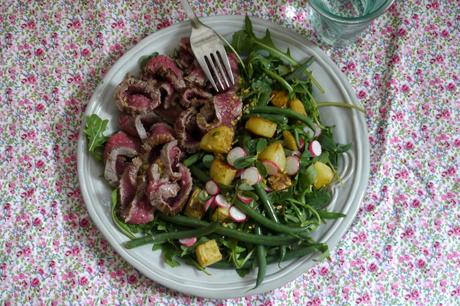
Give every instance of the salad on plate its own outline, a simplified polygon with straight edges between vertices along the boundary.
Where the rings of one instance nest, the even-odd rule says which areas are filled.
[[[332,198],[330,186],[340,180],[337,170],[340,155],[349,149],[352,144],[338,144],[334,141],[333,127],[322,125],[318,109],[327,106],[334,106],[361,109],[353,104],[337,102],[317,102],[313,94],[313,88],[324,91],[309,69],[315,58],[299,62],[291,56],[289,50],[281,51],[273,43],[268,30],[263,38],[255,37],[250,19],[246,17],[244,29],[233,34],[228,54],[235,80],[235,86],[222,93],[215,92],[194,58],[188,38],[182,38],[178,47],[170,56],[156,53],[139,60],[140,75],[128,74],[116,89],[114,101],[119,109],[118,130],[110,136],[106,135],[108,119],[103,119],[94,114],[87,118],[84,131],[89,153],[103,164],[105,181],[112,186],[112,219],[115,226],[129,239],[123,245],[128,249],[150,244],[153,250],[161,250],[165,263],[173,267],[182,263],[191,265],[207,274],[211,272],[205,268],[234,269],[241,276],[257,268],[256,288],[262,283],[268,264],[277,264],[316,252],[328,256],[328,246],[311,238],[311,233],[328,220],[345,217],[342,213],[326,210]]]

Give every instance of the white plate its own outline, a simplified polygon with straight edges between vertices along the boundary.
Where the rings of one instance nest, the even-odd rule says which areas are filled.
[[[112,224],[110,213],[110,189],[100,176],[104,169],[88,153],[82,128],[78,145],[78,171],[82,194],[91,218],[115,250],[126,260],[142,273],[153,280],[167,287],[192,295],[215,298],[224,298],[237,297],[264,292],[281,286],[301,275],[315,264],[314,258],[319,254],[308,256],[282,264],[282,270],[275,264],[269,265],[264,283],[255,290],[249,290],[255,285],[256,271],[241,279],[233,270],[208,269],[211,275],[207,275],[185,264],[175,268],[171,268],[163,263],[159,251],[152,252],[149,245],[130,250],[124,249],[120,244],[128,239]],[[345,218],[324,225],[314,234],[314,238],[327,243],[333,249],[349,227],[355,216],[366,189],[369,172],[369,148],[366,123],[363,115],[357,112],[333,107],[321,108],[321,119],[327,124],[336,126],[334,132],[337,141],[341,143],[352,143],[353,147],[345,156],[346,162],[341,161],[340,171],[346,179],[342,185],[334,187],[334,198],[328,209],[348,214]],[[110,132],[115,131],[118,113],[113,100],[115,86],[120,83],[128,72],[138,74],[138,60],[143,56],[157,51],[161,54],[170,54],[173,49],[177,47],[181,37],[190,35],[190,22],[184,22],[156,32],[147,37],[121,57],[110,70],[96,90],[87,106],[86,115],[96,114],[103,118],[110,119]],[[262,35],[268,27],[276,45],[284,50],[289,47],[294,58],[302,61],[312,55],[316,59],[311,68],[315,77],[326,90],[326,94],[314,93],[319,101],[347,101],[358,104],[351,86],[335,64],[319,49],[297,33],[266,21],[252,18],[254,30],[257,35]],[[244,16],[214,16],[202,20],[229,39],[232,33],[241,29],[244,23]]]

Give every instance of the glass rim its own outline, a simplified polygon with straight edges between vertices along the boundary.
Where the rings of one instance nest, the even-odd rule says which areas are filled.
[[[382,5],[371,13],[363,16],[357,17],[345,17],[336,15],[328,11],[324,10],[321,6],[316,4],[315,1],[308,1],[311,7],[318,13],[336,22],[347,24],[352,24],[361,23],[373,20],[381,15],[393,4],[394,0],[388,0],[384,2],[383,1]]]

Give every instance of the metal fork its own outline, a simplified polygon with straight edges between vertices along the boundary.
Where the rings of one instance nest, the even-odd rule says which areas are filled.
[[[229,60],[222,41],[217,33],[211,28],[200,21],[189,4],[187,0],[181,0],[182,4],[186,13],[192,24],[192,31],[190,39],[191,48],[198,62],[209,81],[217,92],[224,91],[234,85],[234,79]]]

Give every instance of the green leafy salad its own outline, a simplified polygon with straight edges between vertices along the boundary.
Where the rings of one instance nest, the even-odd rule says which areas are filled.
[[[127,249],[150,245],[153,251],[160,250],[164,260],[171,268],[183,264],[191,265],[206,273],[212,273],[211,269],[233,269],[242,277],[254,269],[258,271],[255,288],[263,282],[268,265],[290,260],[314,253],[320,253],[320,258],[328,257],[328,246],[311,238],[312,232],[330,219],[343,218],[344,214],[326,210],[332,198],[330,185],[339,181],[337,171],[339,156],[352,146],[334,142],[333,127],[322,125],[318,111],[319,107],[334,106],[363,110],[355,105],[338,102],[317,102],[312,90],[324,91],[309,69],[314,57],[299,63],[289,52],[278,49],[273,42],[269,30],[261,39],[254,34],[250,19],[246,17],[244,29],[233,34],[229,52],[234,53],[238,67],[237,84],[229,95],[241,106],[231,109],[239,112],[232,122],[215,123],[202,130],[199,119],[211,102],[201,102],[196,98],[187,106],[182,102],[179,122],[165,121],[143,130],[149,118],[141,109],[156,97],[154,87],[160,83],[146,81],[156,63],[170,62],[157,53],[141,61],[142,79],[119,88],[120,109],[126,113],[119,123],[132,123],[135,129],[126,129],[109,137],[104,134],[109,122],[93,114],[87,118],[85,131],[89,152],[95,159],[105,162],[105,176],[112,187],[112,218],[115,226],[130,239],[122,244]],[[161,80],[173,85],[177,97],[183,94],[184,90],[178,77],[179,71],[169,75],[161,69]],[[178,64],[179,69],[183,69],[184,51],[176,51],[173,57]],[[192,147],[186,137],[170,136],[183,130],[196,138]],[[216,101],[217,96],[201,94],[208,101]],[[160,87],[160,99],[167,100],[164,87]],[[192,123],[190,128],[181,129],[181,122]],[[116,154],[112,153],[119,144],[126,146]],[[131,137],[129,133],[135,134],[137,129],[139,137]],[[200,87],[211,91],[204,82]],[[125,97],[128,104],[122,104]],[[188,174],[192,182],[187,181]]]

